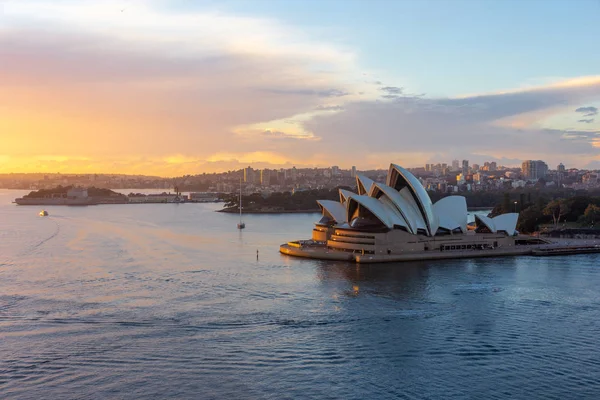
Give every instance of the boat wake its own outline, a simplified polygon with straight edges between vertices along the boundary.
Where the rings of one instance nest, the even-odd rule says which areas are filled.
[[[37,249],[38,249],[46,243],[59,235],[60,231],[60,223],[54,218],[50,217],[46,219],[48,219],[55,224],[55,228],[52,234],[47,237],[32,244],[20,253],[19,253],[17,257],[22,257],[28,255],[32,253]]]

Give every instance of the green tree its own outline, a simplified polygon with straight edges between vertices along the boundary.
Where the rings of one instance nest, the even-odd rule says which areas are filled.
[[[503,213],[507,213],[511,212],[511,207],[509,193],[505,192],[504,195],[503,199],[502,208]]]
[[[544,218],[544,215],[541,210],[534,206],[530,206],[520,213],[520,214],[517,226],[517,230],[524,233],[532,233],[538,230],[539,223],[543,222]]]
[[[580,224],[588,226],[594,226],[596,222],[600,222],[600,207],[593,204],[589,204],[584,213],[579,219]]]
[[[519,200],[519,211],[523,211],[525,209],[526,205],[525,198],[526,200],[525,193],[520,193]]]
[[[560,219],[570,211],[569,203],[564,199],[558,199],[550,202],[546,206],[543,210],[543,214],[546,215],[551,216],[555,227],[556,228],[560,222]]]

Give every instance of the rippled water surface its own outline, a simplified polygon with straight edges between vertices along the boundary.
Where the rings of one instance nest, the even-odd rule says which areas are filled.
[[[86,207],[47,207],[50,217],[38,217],[39,208],[9,204],[22,192],[0,191],[0,398],[99,399],[111,398],[268,399],[326,398],[331,399],[566,399],[600,399],[600,256],[498,258],[375,265],[360,265],[289,258],[278,253],[278,245],[288,240],[309,237],[316,214],[245,216],[247,230],[236,231],[237,216],[215,213],[216,204],[117,205]]]

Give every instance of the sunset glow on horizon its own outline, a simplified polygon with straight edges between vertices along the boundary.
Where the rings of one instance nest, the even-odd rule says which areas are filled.
[[[543,159],[553,166],[561,162],[570,167],[600,168],[600,68],[600,55],[576,51],[586,48],[577,38],[600,36],[600,26],[589,16],[577,13],[576,22],[569,22],[567,2],[555,2],[542,11],[532,5],[499,4],[481,11],[480,20],[469,20],[471,3],[458,1],[426,7],[427,2],[357,2],[326,1],[317,10],[304,3],[250,2],[233,1],[196,3],[156,1],[0,1],[0,172],[115,173],[172,176],[233,170],[251,165],[257,168],[355,166],[360,169],[385,168],[392,161],[410,167],[433,161],[446,162],[456,158],[516,165],[523,159]],[[503,16],[519,13],[513,22],[521,32],[507,34]],[[383,15],[402,15],[402,23]],[[596,12],[600,11],[600,4],[590,1]],[[560,33],[554,30],[562,17]],[[485,26],[483,34],[472,32]]]

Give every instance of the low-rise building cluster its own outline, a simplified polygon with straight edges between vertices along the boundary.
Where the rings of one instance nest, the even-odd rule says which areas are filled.
[[[53,188],[59,185],[66,186],[90,186],[115,189],[168,189],[176,192],[227,193],[237,192],[241,189],[244,194],[261,193],[266,196],[274,192],[296,192],[306,190],[333,188],[343,186],[354,187],[357,172],[377,182],[384,182],[387,170],[358,171],[355,166],[345,169],[335,166],[320,168],[300,168],[258,169],[249,166],[240,170],[208,174],[189,175],[173,178],[133,175],[95,174],[0,174],[0,188],[33,190]],[[480,164],[470,164],[468,160],[454,160],[450,163],[428,163],[423,167],[409,169],[421,182],[428,191],[446,193],[455,193],[469,191],[487,191],[508,190],[516,188],[537,187],[588,189],[600,188],[599,171],[582,170],[574,168],[568,169],[562,164],[551,170],[543,160],[525,160],[520,167],[506,167],[491,161]]]

